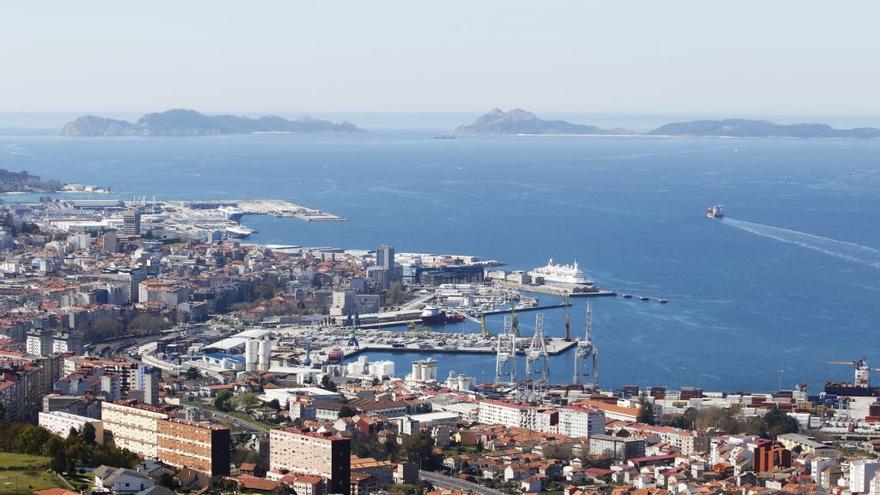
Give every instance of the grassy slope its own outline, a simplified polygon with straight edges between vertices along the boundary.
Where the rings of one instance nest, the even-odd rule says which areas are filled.
[[[46,470],[50,460],[48,457],[0,452],[0,495],[6,495],[29,494],[36,490],[60,487],[64,487],[56,475]]]

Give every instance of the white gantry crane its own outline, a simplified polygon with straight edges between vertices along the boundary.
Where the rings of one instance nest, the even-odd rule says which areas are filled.
[[[852,366],[854,370],[854,378],[853,385],[856,387],[870,387],[870,375],[871,371],[880,371],[880,368],[872,368],[868,365],[866,357],[858,360],[846,361],[832,361],[827,364]]]
[[[505,316],[504,331],[497,336],[496,359],[496,371],[495,384],[507,383],[512,385],[516,383],[516,346],[517,338],[515,332],[514,316]]]
[[[583,340],[578,337],[574,357],[574,364],[573,383],[579,386],[582,382],[582,377],[589,377],[593,393],[598,389],[598,351],[593,342],[592,335],[592,303],[588,300],[586,308],[586,313],[585,334]]]
[[[545,343],[545,338],[543,332],[544,314],[540,313],[536,315],[536,324],[534,333],[529,346],[526,351],[526,384],[529,392],[532,397],[538,397],[548,382],[549,378],[549,355]]]

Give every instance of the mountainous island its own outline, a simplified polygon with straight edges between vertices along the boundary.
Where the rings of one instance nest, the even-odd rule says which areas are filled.
[[[542,120],[532,113],[521,109],[515,109],[505,112],[496,108],[477,119],[473,124],[461,126],[456,129],[456,134],[504,134],[591,135],[607,135],[634,134],[630,131],[619,129],[605,129],[590,125],[576,124],[561,120]]]
[[[99,117],[90,115],[81,117],[64,125],[59,133],[64,136],[202,136],[232,134],[244,134],[266,132],[285,132],[308,133],[329,131],[342,132],[363,132],[364,130],[349,122],[336,123],[309,117],[302,117],[295,120],[289,120],[276,116],[266,116],[254,118],[226,115],[206,115],[193,110],[181,109],[174,109],[162,112],[146,114],[135,122]]]
[[[876,138],[880,137],[880,129],[870,127],[849,129],[837,129],[825,124],[814,123],[784,124],[776,124],[768,121],[741,119],[728,119],[724,120],[701,120],[666,124],[648,133],[652,135],[675,136],[718,136],[741,137],[774,137],[797,138]]]
[[[29,174],[27,171],[15,172],[4,169],[0,169],[0,193],[18,192],[37,193],[52,193],[61,190],[63,186],[62,183],[56,180],[46,180],[42,179],[38,176]]]
[[[620,128],[606,129],[591,125],[583,125],[560,120],[542,120],[532,113],[521,109],[516,109],[506,112],[496,108],[478,118],[473,124],[461,126],[456,129],[455,134],[460,135],[633,135],[668,136],[731,137],[772,138],[880,138],[880,129],[868,127],[849,129],[837,129],[825,124],[816,123],[778,124],[767,121],[743,119],[703,120],[669,123],[643,134]]]

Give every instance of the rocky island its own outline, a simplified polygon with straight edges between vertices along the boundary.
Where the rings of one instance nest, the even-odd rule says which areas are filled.
[[[576,124],[561,120],[542,120],[532,113],[521,109],[515,109],[505,112],[496,108],[477,119],[473,124],[461,126],[456,129],[456,134],[478,134],[482,135],[491,134],[495,135],[508,134],[575,135],[609,135],[632,134],[632,132],[622,129],[604,129],[596,126]]]
[[[870,127],[847,129],[837,129],[825,124],[811,123],[787,124],[778,124],[761,120],[737,119],[728,119],[724,120],[701,120],[666,124],[649,132],[649,134],[662,136],[749,137],[819,138],[880,138],[880,129]]]
[[[266,116],[254,118],[226,115],[206,115],[193,110],[175,109],[163,112],[146,114],[135,122],[99,117],[90,115],[81,117],[64,125],[59,134],[65,136],[198,136],[280,132],[305,133],[329,131],[344,132],[364,132],[361,128],[350,122],[339,123],[307,117],[289,120],[276,116]]]
[[[837,129],[826,124],[816,123],[779,124],[768,121],[745,119],[704,120],[669,123],[645,133],[641,133],[619,128],[607,129],[591,125],[577,124],[561,120],[544,120],[525,110],[515,109],[506,112],[496,108],[478,118],[474,123],[457,127],[455,135],[602,135],[606,136],[619,135],[721,137],[764,138],[880,138],[880,129],[869,127],[846,129]]]

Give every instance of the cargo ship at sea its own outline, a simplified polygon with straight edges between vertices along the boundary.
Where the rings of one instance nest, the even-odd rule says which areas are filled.
[[[552,258],[550,258],[548,264],[542,267],[536,268],[530,271],[529,274],[533,279],[537,278],[541,278],[546,282],[551,282],[567,284],[588,285],[594,284],[581,269],[576,261],[572,264],[555,264]]]

